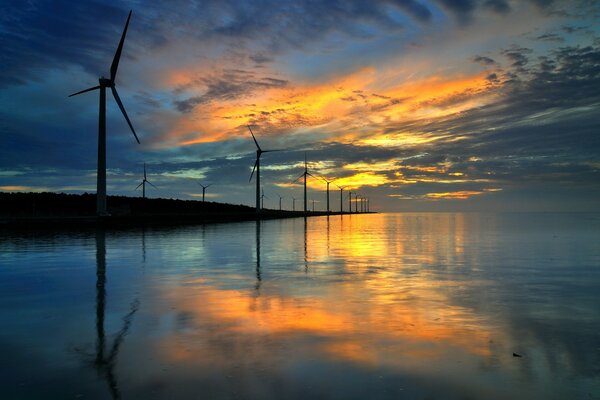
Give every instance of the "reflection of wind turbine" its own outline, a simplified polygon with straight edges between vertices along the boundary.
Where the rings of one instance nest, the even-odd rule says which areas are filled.
[[[261,280],[260,261],[260,243],[261,221],[257,219],[256,224],[256,276],[257,280],[256,289],[257,291],[260,287]]]
[[[304,171],[294,182],[303,177],[304,179],[304,213],[307,213],[307,176],[314,176],[308,172],[306,156],[306,151],[305,154],[305,165]]]
[[[106,281],[106,257],[105,234],[103,230],[96,231],[96,263],[97,269],[96,273],[97,277],[96,286],[96,332],[97,336],[96,345],[96,352],[94,361],[94,365],[96,369],[106,380],[109,386],[109,390],[113,399],[120,399],[120,394],[115,374],[116,359],[121,345],[130,327],[133,316],[138,311],[139,303],[137,299],[131,304],[130,312],[123,317],[123,326],[116,336],[108,354],[105,354],[106,344],[104,325],[105,315],[106,291],[105,287]]]
[[[257,148],[256,153],[256,160],[249,180],[250,182],[256,170],[256,212],[259,213],[260,211],[260,158],[263,153],[278,151],[280,150],[262,150],[257,141],[249,125],[248,124],[248,128],[251,134]]]
[[[340,186],[336,184],[336,185],[340,190],[340,213],[343,213],[343,191],[345,187],[346,186]]]
[[[277,192],[276,194],[279,198],[279,209],[281,212],[282,208],[282,200],[284,197],[280,195]]]
[[[99,80],[99,85],[94,87],[83,90],[70,95],[69,97],[99,89],[100,91],[98,137],[98,153],[97,176],[97,204],[96,210],[98,215],[107,215],[106,186],[106,88],[110,88],[114,98],[125,118],[137,142],[140,143],[138,138],[117,92],[115,85],[115,79],[125,37],[132,12],[130,11],[117,49],[111,65],[109,79],[102,77]]]
[[[146,169],[146,165],[144,162],[144,177],[141,183],[137,186],[135,190],[139,189],[140,186],[142,186],[143,199],[145,199],[145,184],[147,183],[154,187],[154,188],[158,190],[158,188],[153,184],[147,180]]]
[[[205,200],[205,192],[208,187],[212,186],[212,184],[206,185],[206,186],[200,183],[198,183],[202,188],[202,202],[206,201]]]

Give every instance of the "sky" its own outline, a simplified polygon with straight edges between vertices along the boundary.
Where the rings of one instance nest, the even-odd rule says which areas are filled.
[[[107,193],[138,197],[145,162],[149,179],[158,189],[147,187],[148,197],[199,199],[203,193],[199,183],[212,185],[206,192],[207,200],[254,205],[255,183],[249,180],[256,154],[248,124],[263,149],[283,149],[261,157],[261,180],[266,196],[265,207],[277,208],[282,195],[284,208],[291,208],[293,198],[302,199],[302,187],[296,179],[302,173],[305,153],[311,174],[308,197],[322,211],[326,203],[324,179],[335,180],[330,186],[332,210],[339,209],[340,186],[369,198],[373,211],[598,211],[600,197],[600,3],[594,1],[510,0],[412,0],[330,1],[236,0],[112,1],[0,1],[0,190],[80,193],[96,191],[98,91],[69,98],[69,94],[97,85],[99,76],[107,76],[129,11],[133,10],[116,79],[117,89],[140,139],[138,145],[111,95],[107,94]]]

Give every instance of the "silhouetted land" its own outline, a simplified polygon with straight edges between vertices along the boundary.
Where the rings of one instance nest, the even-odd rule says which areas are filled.
[[[108,211],[111,216],[99,217],[95,216],[96,202],[96,194],[28,193],[0,193],[0,226],[21,226],[94,225],[174,225],[252,220],[257,218],[255,207],[214,202],[206,202],[191,200],[163,199],[117,196],[108,196]],[[266,209],[261,212],[260,219],[289,218],[304,216],[302,211],[291,211]],[[308,216],[328,215],[326,212],[309,212]],[[339,212],[333,212],[329,215],[339,215]]]

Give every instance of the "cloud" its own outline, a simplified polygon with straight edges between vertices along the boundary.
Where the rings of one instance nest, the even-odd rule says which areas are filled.
[[[208,103],[214,101],[228,101],[251,95],[254,91],[262,89],[285,87],[289,81],[270,77],[256,77],[254,73],[248,71],[236,70],[225,70],[220,76],[208,78],[203,78],[197,83],[205,85],[206,89],[205,93],[199,96],[195,96],[182,100],[175,101],[175,105],[178,111],[185,113],[189,112],[198,105]]]
[[[487,66],[496,64],[496,62],[491,58],[484,56],[475,55],[477,56],[473,57],[473,62],[478,63],[482,65]]]

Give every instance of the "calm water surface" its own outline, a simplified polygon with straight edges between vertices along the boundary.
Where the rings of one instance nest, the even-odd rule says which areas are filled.
[[[313,218],[147,230],[62,232],[26,234],[0,232],[0,399],[110,399],[379,399],[600,399],[600,214],[383,214]]]

